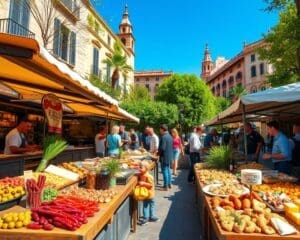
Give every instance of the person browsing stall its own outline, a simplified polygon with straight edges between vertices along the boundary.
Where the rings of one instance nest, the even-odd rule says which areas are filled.
[[[262,158],[265,160],[271,160],[274,164],[274,169],[279,171],[282,172],[289,174],[291,173],[291,167],[290,162],[292,159],[292,155],[291,150],[290,143],[287,137],[279,130],[279,126],[278,122],[274,121],[270,121],[272,122],[267,123],[267,129],[269,134],[274,137],[273,148],[272,147],[272,152],[270,155],[269,153],[263,154]]]
[[[105,150],[106,134],[106,128],[103,126],[102,125],[99,129],[99,133],[95,135],[95,141],[96,153],[97,157],[103,158],[105,155]]]
[[[108,156],[110,156],[115,157],[119,155],[119,147],[123,146],[122,145],[121,138],[119,134],[119,126],[116,126],[116,125],[112,127],[111,132],[112,133],[107,136],[107,142],[108,152]]]
[[[5,140],[5,145],[4,154],[20,154],[37,150],[40,148],[36,145],[28,145],[28,143],[25,135],[28,133],[32,126],[31,122],[25,117],[21,119],[21,120],[17,127],[13,129],[6,135]]]

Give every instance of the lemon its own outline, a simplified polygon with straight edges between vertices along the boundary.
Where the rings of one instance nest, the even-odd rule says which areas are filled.
[[[2,228],[3,229],[7,229],[8,227],[8,223],[3,223]]]
[[[15,228],[15,222],[9,222],[8,224],[8,228],[11,229]]]
[[[24,219],[23,221],[23,225],[26,226],[32,221],[28,219]]]
[[[17,221],[15,225],[16,228],[20,228],[23,227],[23,222],[21,221]]]
[[[7,197],[3,197],[1,202],[7,202],[8,200],[8,198]]]
[[[13,219],[13,217],[12,216],[8,216],[4,219],[6,223],[8,223],[12,221]]]
[[[18,218],[19,221],[23,221],[25,219],[25,215],[23,214],[24,215],[19,215]]]
[[[14,222],[18,221],[19,219],[19,217],[14,215],[13,217],[12,217]]]

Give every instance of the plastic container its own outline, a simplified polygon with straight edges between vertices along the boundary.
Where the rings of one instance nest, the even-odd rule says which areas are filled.
[[[96,170],[94,169],[90,169],[87,175],[86,181],[86,185],[87,189],[95,189],[96,183]]]
[[[110,173],[107,169],[103,169],[98,172],[97,171],[96,178],[96,184],[95,189],[100,190],[105,190],[109,189],[110,183]]]

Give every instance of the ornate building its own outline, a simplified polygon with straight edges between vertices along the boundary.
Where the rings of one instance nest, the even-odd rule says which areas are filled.
[[[127,6],[125,8],[120,24],[120,32],[116,35],[91,4],[89,0],[62,0],[54,1],[50,0],[36,1],[37,11],[43,17],[45,25],[48,16],[49,22],[43,27],[48,29],[51,33],[46,46],[39,25],[26,4],[26,0],[12,0],[8,1],[2,1],[0,12],[0,19],[10,25],[7,33],[22,35],[25,30],[32,32],[36,40],[54,56],[61,61],[65,63],[72,69],[85,78],[89,78],[90,75],[96,75],[101,79],[109,82],[113,71],[110,66],[103,63],[102,61],[113,54],[113,43],[120,38],[122,43],[122,48],[127,57],[127,64],[134,68],[134,39]],[[120,76],[119,83],[122,87],[123,84],[129,85],[134,83],[134,72],[129,72],[126,81]],[[53,16],[50,16],[46,9],[52,9]],[[25,29],[21,32],[17,29]]]
[[[215,65],[211,58],[209,50],[207,44],[204,53],[204,58],[202,62],[202,70],[201,77],[210,87],[214,95],[217,96],[230,97],[230,91],[234,86],[240,85],[245,88],[247,92],[252,93],[257,91],[264,90],[268,87],[267,76],[273,72],[272,65],[268,64],[266,61],[260,60],[257,51],[257,49],[263,45],[263,41],[258,41],[247,45],[244,44],[242,51],[230,60],[229,61],[222,58],[217,58]]]
[[[171,71],[166,72],[162,71],[135,71],[134,76],[134,82],[136,85],[140,85],[144,86],[148,89],[150,94],[153,100],[156,94],[156,90],[159,85],[161,84],[164,79],[172,75],[174,73]]]

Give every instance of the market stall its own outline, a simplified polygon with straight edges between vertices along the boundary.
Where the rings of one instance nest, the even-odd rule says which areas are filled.
[[[256,191],[250,192],[247,188],[236,181],[238,178],[230,172],[211,169],[203,169],[203,164],[199,164],[195,166],[196,178],[196,199],[198,208],[200,213],[202,238],[207,239],[267,239],[300,239],[300,232],[299,218],[290,216],[299,214],[300,186],[294,183],[288,184],[285,182],[295,180],[288,178],[281,179],[284,183],[276,183],[271,184],[257,185]],[[284,208],[276,208],[269,203],[257,193],[266,193],[267,185],[269,185],[268,194],[274,193],[276,195],[275,191],[281,191],[290,197],[289,203],[284,203]],[[294,211],[288,206],[295,206]],[[276,225],[277,221],[281,223]],[[262,168],[263,166],[255,165]],[[294,204],[295,201],[298,205]]]

